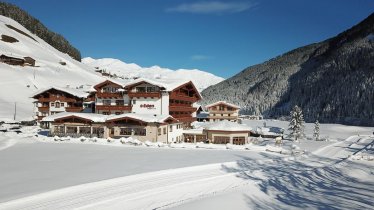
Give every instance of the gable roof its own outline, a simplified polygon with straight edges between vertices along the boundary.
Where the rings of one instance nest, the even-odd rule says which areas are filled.
[[[97,114],[93,113],[80,113],[66,112],[62,112],[60,113],[59,113],[45,117],[42,120],[42,122],[52,122],[58,119],[61,119],[71,117],[75,117],[85,119],[94,122],[105,122],[108,116],[106,115]]]
[[[77,97],[80,98],[84,98],[88,96],[88,93],[82,90],[83,89],[66,88],[58,87],[50,86],[52,87],[45,88],[40,90],[36,92],[32,95],[33,98],[43,93],[52,89],[53,89],[64,92]]]
[[[115,84],[121,87],[122,89],[124,86],[124,85],[118,81],[111,79],[106,79],[106,80],[99,83],[93,86],[94,89],[101,87],[101,86],[106,84],[109,83]]]
[[[148,123],[164,123],[169,119],[176,120],[170,115],[160,115],[144,114],[128,113],[124,113],[126,114],[116,115],[112,115],[108,117],[106,121],[109,122],[115,121],[123,119],[131,119]]]
[[[214,106],[221,104],[222,104],[235,108],[240,109],[240,107],[236,105],[229,103],[225,101],[218,101],[216,102],[205,106],[206,108]]]

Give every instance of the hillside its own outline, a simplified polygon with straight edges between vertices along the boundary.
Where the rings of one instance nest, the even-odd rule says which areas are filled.
[[[88,57],[82,59],[82,63],[86,64],[97,69],[101,69],[106,71],[106,72],[116,76],[129,79],[138,77],[151,79],[155,78],[168,79],[180,79],[189,80],[193,81],[197,88],[201,91],[210,86],[218,83],[224,80],[223,78],[219,77],[207,72],[196,69],[188,70],[190,69],[184,69],[172,70],[167,68],[163,68],[158,66],[146,67],[142,67],[136,64],[132,63],[129,64],[117,59],[107,58],[95,59]]]
[[[242,114],[262,114],[268,117],[278,117],[287,116],[291,108],[295,105],[302,106],[306,121],[311,122],[317,119],[323,122],[368,125],[374,125],[374,14],[371,14],[368,18],[350,29],[328,40],[296,49],[261,64],[249,67],[238,74],[216,85],[210,87],[202,92],[205,104],[218,100],[225,100],[242,106]]]
[[[13,118],[15,102],[17,107],[17,119],[30,118],[34,115],[31,95],[39,89],[55,85],[63,87],[69,85],[74,88],[82,85],[91,84],[102,81],[104,78],[95,74],[92,68],[81,63],[75,60],[68,55],[60,52],[40,38],[29,31],[19,23],[7,17],[0,16],[0,36],[5,35],[17,40],[16,42],[8,42],[9,38],[4,41],[4,39],[0,40],[0,54],[6,54],[18,57],[22,57],[29,56],[36,60],[36,67],[28,66],[16,66],[0,63],[0,118]]]
[[[8,17],[16,21],[22,25],[31,32],[39,37],[61,52],[66,53],[75,59],[79,61],[81,60],[81,55],[79,51],[74,47],[61,35],[51,31],[47,28],[38,20],[30,15],[25,11],[21,9],[15,5],[3,2],[0,2],[0,15]]]

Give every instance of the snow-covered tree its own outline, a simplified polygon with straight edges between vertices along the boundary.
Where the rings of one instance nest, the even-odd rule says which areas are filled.
[[[320,132],[319,121],[317,120],[314,125],[313,136],[316,141],[318,141],[320,137]]]
[[[293,137],[295,141],[296,141],[300,140],[298,139],[304,137],[304,119],[303,114],[301,108],[296,105],[292,110],[290,113],[290,125],[289,123],[290,136]]]

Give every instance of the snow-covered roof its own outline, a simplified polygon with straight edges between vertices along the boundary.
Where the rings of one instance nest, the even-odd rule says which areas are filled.
[[[248,131],[248,132],[252,130],[252,128],[248,126],[242,124],[238,124],[238,123],[225,120],[222,121],[214,122],[203,125],[202,126],[205,130],[230,131]]]
[[[0,55],[4,55],[8,57],[11,57],[19,59],[24,60],[24,57],[21,55],[13,53],[1,52]]]
[[[94,86],[93,88],[97,87],[97,86],[107,82],[110,82],[118,85],[122,87],[124,87],[124,83],[116,79],[110,78],[106,78],[106,79],[100,82],[95,85]]]
[[[164,79],[154,79],[144,78],[140,78],[135,80],[134,80],[126,84],[126,87],[134,85],[140,83],[145,82],[156,86],[165,88],[166,91],[171,91],[180,86],[189,82],[191,81],[189,80],[182,80]]]
[[[236,105],[229,103],[225,101],[219,101],[214,103],[204,106],[206,107],[206,108],[221,104],[224,104],[231,107],[235,108],[240,109],[240,107]]]
[[[255,131],[255,133],[262,135],[281,136],[284,130],[284,129],[277,127],[257,127]]]
[[[80,98],[84,98],[88,96],[88,93],[83,90],[84,89],[67,88],[51,86],[52,87],[45,88],[40,90],[35,93],[34,93],[32,97],[34,97],[42,93],[52,89],[58,90],[72,95]]]
[[[202,128],[199,128],[195,129],[183,130],[183,134],[203,134],[203,129]]]
[[[97,114],[93,113],[82,113],[66,112],[63,112],[59,113],[45,117],[42,120],[42,122],[52,122],[56,120],[57,119],[69,117],[77,117],[82,118],[93,121],[94,122],[105,122],[108,117],[108,115]]]
[[[162,123],[166,121],[166,120],[170,118],[175,119],[170,115],[158,115],[146,114],[128,113],[124,113],[126,114],[116,115],[110,115],[107,119],[107,121],[112,121],[117,119],[128,118],[129,118],[145,122],[150,123],[155,122]]]

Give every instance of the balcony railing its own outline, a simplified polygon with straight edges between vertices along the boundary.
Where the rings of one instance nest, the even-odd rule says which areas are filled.
[[[65,107],[65,110],[68,112],[79,112],[83,111],[83,107]]]
[[[189,116],[191,117],[174,117],[181,122],[193,122],[197,120],[195,119],[197,118],[193,117]]]
[[[185,96],[187,95],[178,94],[175,92],[171,92],[170,97],[169,95],[169,99],[179,100],[191,102],[195,102],[199,100],[195,97]]]
[[[223,119],[234,120],[238,119],[238,116],[208,116],[209,119]]]
[[[36,99],[40,102],[50,102],[57,101],[57,100],[61,102],[77,102],[77,100],[73,98],[68,98],[64,96],[58,96],[60,97],[54,96],[53,96],[46,98],[43,97]]]
[[[196,108],[189,106],[169,106],[169,111],[175,111],[190,112],[195,112],[196,110]]]
[[[102,92],[97,92],[96,95],[97,97],[102,98],[122,98],[123,96],[123,94],[122,93],[118,93]]]
[[[133,106],[127,105],[96,105],[96,110],[114,110],[127,111],[131,111],[132,107]]]
[[[43,107],[38,107],[38,110],[41,112],[45,112],[49,111],[50,107],[48,106],[41,106]]]
[[[231,110],[232,111],[226,110],[209,110],[209,113],[220,114],[232,114],[237,113],[237,111]]]
[[[161,97],[161,93],[159,92],[129,92],[128,95],[130,98],[136,97],[140,98],[138,97],[152,97],[159,98]]]

